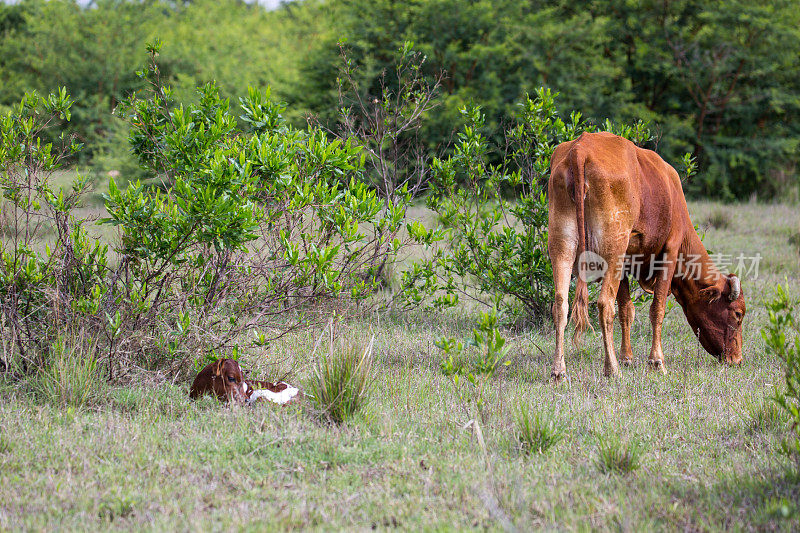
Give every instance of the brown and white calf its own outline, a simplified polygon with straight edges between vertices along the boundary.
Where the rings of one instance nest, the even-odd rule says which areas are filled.
[[[195,399],[206,394],[215,395],[220,401],[241,404],[251,404],[261,399],[280,404],[285,404],[300,398],[299,389],[284,382],[276,383],[246,379],[237,361],[230,359],[222,359],[217,361],[210,363],[198,373],[190,389],[190,397]]]

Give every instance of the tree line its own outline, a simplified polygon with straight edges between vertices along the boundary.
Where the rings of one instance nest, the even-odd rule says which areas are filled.
[[[792,0],[769,0],[757,3],[738,0],[558,0],[554,1],[424,0],[313,0],[289,2],[274,11],[236,0],[183,2],[100,0],[84,5],[69,1],[27,0],[0,8],[0,106],[10,106],[33,88],[44,94],[65,85],[76,101],[69,127],[85,145],[78,162],[102,172],[117,170],[127,176],[142,177],[144,171],[130,154],[127,125],[112,113],[125,98],[144,87],[135,73],[145,59],[145,41],[162,39],[161,74],[181,100],[194,98],[194,87],[215,80],[223,96],[236,100],[250,87],[272,87],[272,96],[289,104],[286,118],[298,128],[311,116],[333,133],[340,127],[341,107],[352,104],[340,96],[341,50],[354,65],[352,80],[364,99],[380,97],[384,86],[392,86],[398,52],[408,41],[424,56],[420,72],[431,81],[440,80],[434,102],[415,135],[431,153],[446,153],[454,145],[453,131],[464,125],[463,106],[479,104],[486,118],[483,128],[496,147],[504,144],[500,135],[528,94],[543,86],[559,93],[558,104],[562,117],[574,110],[590,121],[648,122],[655,135],[650,145],[676,166],[686,151],[694,155],[700,171],[684,185],[688,194],[729,200],[778,197],[797,190],[800,129],[800,12]]]

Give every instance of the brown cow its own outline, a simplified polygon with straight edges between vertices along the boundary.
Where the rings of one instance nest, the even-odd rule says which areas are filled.
[[[207,365],[197,375],[190,389],[190,397],[195,399],[205,394],[215,394],[219,400],[224,401],[232,400],[241,404],[246,400],[248,387],[242,371],[238,363],[232,359],[221,359]]]
[[[654,152],[639,148],[629,141],[610,133],[584,133],[578,139],[558,145],[552,155],[549,185],[549,234],[548,245],[555,283],[555,299],[552,310],[556,329],[556,345],[552,376],[557,381],[565,375],[564,350],[564,333],[567,322],[569,285],[572,274],[578,277],[572,315],[576,326],[574,342],[579,341],[588,324],[587,303],[587,283],[595,272],[602,282],[598,299],[599,319],[605,351],[604,374],[615,375],[619,369],[613,344],[614,300],[618,301],[622,334],[621,358],[624,365],[633,363],[630,335],[634,314],[628,279],[630,274],[653,298],[649,313],[653,336],[648,362],[654,368],[664,372],[664,358],[661,346],[661,330],[667,297],[671,291],[680,304],[690,325],[707,352],[733,365],[742,359],[742,322],[745,312],[745,303],[739,279],[733,274],[723,275],[715,267],[692,224],[677,172]]]

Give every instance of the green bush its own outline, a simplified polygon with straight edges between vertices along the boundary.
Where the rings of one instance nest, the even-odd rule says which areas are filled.
[[[542,411],[534,411],[520,404],[517,410],[515,419],[516,425],[516,439],[522,452],[527,454],[536,453],[542,454],[565,438],[564,431],[558,419]]]
[[[50,364],[34,355],[46,353],[63,323],[90,332],[100,345],[107,379],[114,379],[121,367],[131,363],[147,368],[187,373],[193,359],[233,354],[250,345],[263,346],[275,335],[302,324],[327,301],[352,301],[367,306],[381,303],[375,296],[390,258],[411,240],[402,231],[411,194],[403,183],[394,188],[389,202],[365,183],[363,148],[351,138],[333,139],[320,128],[295,129],[283,120],[284,106],[270,100],[270,94],[251,89],[240,101],[241,115],[237,117],[214,83],[198,88],[195,103],[178,103],[163,78],[158,43],[148,46],[150,62],[138,75],[149,90],[134,93],[120,107],[120,115],[128,122],[131,151],[146,175],[158,177],[146,184],[136,180],[123,188],[112,177],[106,198],[107,220],[120,231],[113,250],[118,260],[112,266],[107,259],[107,246],[89,238],[74,210],[83,198],[88,181],[80,177],[71,190],[58,190],[49,185],[49,176],[80,146],[65,138],[62,146],[44,142],[43,135],[59,117],[69,120],[71,101],[64,90],[47,98],[29,95],[0,121],[0,183],[4,191],[4,230],[22,237],[1,242],[0,298],[15,355],[11,365],[30,375]]]
[[[157,339],[170,360],[185,363],[186,359],[221,348],[233,353],[243,338],[261,346],[270,340],[263,331],[293,327],[304,318],[295,311],[312,312],[315,303],[338,298],[364,302],[380,288],[379,270],[409,240],[400,235],[411,194],[401,187],[390,202],[383,201],[375,191],[363,183],[364,155],[353,139],[331,139],[319,127],[297,130],[283,120],[284,105],[270,101],[270,94],[252,89],[239,101],[242,113],[238,120],[214,83],[199,88],[197,102],[185,106],[175,101],[170,87],[161,84],[161,68],[157,60],[160,43],[149,46],[151,64],[139,74],[151,85],[151,92],[130,97],[122,114],[131,123],[131,146],[141,165],[162,180],[160,188],[134,181],[125,191],[111,181],[108,199],[109,222],[121,229],[122,278],[135,281],[118,289],[122,322],[167,323],[173,326]]]
[[[615,434],[598,435],[596,466],[601,473],[605,473],[628,474],[639,469],[641,465],[641,460],[645,449],[643,444],[639,441],[635,439],[629,439],[625,440]]]
[[[462,109],[468,125],[459,133],[452,155],[444,159],[434,158],[431,170],[432,174],[427,206],[437,213],[441,227],[430,231],[412,225],[409,230],[416,241],[429,247],[428,257],[413,264],[402,276],[402,293],[406,302],[413,305],[430,303],[436,308],[453,307],[463,297],[500,310],[509,321],[540,322],[549,316],[553,290],[552,272],[547,249],[548,212],[546,190],[552,152],[558,144],[578,137],[582,132],[604,129],[641,143],[651,139],[646,124],[638,122],[631,126],[616,126],[606,120],[601,129],[585,121],[579,112],[573,112],[566,121],[559,116],[554,95],[549,89],[539,88],[534,99],[529,97],[520,105],[516,122],[502,134],[508,144],[499,150],[500,165],[490,163],[498,157],[497,150],[484,134],[485,118],[478,106]]]
[[[3,327],[0,333],[10,349],[4,364],[21,370],[23,374],[32,374],[50,364],[46,357],[64,325],[71,325],[91,307],[98,314],[104,279],[108,271],[107,246],[88,237],[83,218],[75,217],[73,212],[80,204],[89,185],[86,177],[79,174],[70,187],[60,187],[53,183],[53,176],[81,147],[70,137],[64,136],[56,142],[47,142],[48,132],[58,123],[70,120],[72,101],[64,88],[43,98],[34,92],[27,93],[19,103],[0,116],[0,210],[4,234],[15,238],[0,238],[0,311]]]
[[[320,417],[332,423],[340,424],[348,420],[368,404],[372,382],[373,348],[374,338],[366,345],[342,340],[332,341],[327,353],[323,352],[317,360],[307,389],[313,408]]]

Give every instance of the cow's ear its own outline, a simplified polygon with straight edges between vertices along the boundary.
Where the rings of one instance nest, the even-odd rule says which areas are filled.
[[[701,298],[708,300],[709,303],[713,303],[719,299],[721,295],[720,289],[716,286],[711,286],[706,288],[699,291]]]
[[[221,375],[222,367],[224,363],[225,360],[224,359],[220,359],[217,363],[215,371],[215,375],[218,376],[220,376]]]

